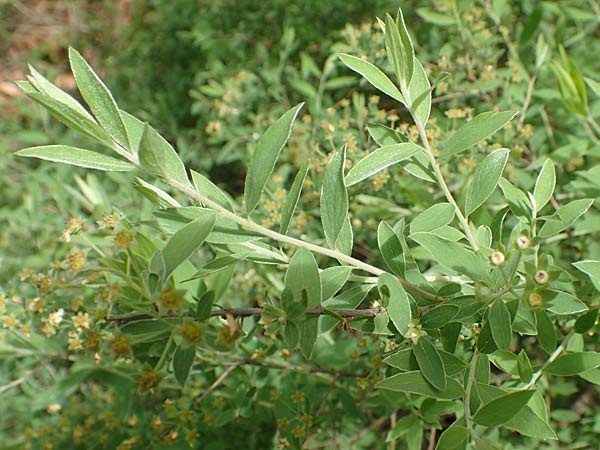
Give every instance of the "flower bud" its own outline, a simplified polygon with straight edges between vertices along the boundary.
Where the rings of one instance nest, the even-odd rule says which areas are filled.
[[[523,250],[527,249],[530,245],[530,241],[528,237],[524,236],[520,236],[516,241],[516,245],[518,249]]]
[[[502,265],[505,261],[506,260],[505,256],[502,252],[496,251],[491,256],[491,261],[494,265],[498,266]]]
[[[529,295],[529,302],[530,306],[534,307],[538,307],[542,305],[542,300],[543,302],[542,296],[538,293],[534,292]]]
[[[535,274],[534,278],[535,278],[536,283],[540,284],[544,284],[548,282],[549,280],[549,274],[544,270],[538,270]]]

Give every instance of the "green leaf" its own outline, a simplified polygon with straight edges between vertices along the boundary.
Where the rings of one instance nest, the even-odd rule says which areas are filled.
[[[176,181],[191,188],[192,186],[188,179],[185,167],[178,155],[171,145],[153,128],[146,123],[144,129],[140,143],[139,154],[140,164],[142,168],[152,175],[166,179],[171,179]]]
[[[438,351],[428,337],[422,336],[413,347],[413,353],[418,363],[421,370],[422,374],[433,387],[441,391],[445,389],[447,385],[446,378],[446,373],[443,361]]]
[[[358,183],[371,176],[378,173],[386,168],[405,160],[409,158],[424,149],[413,143],[408,143],[394,144],[378,148],[356,163],[350,170],[345,178],[345,185],[348,187]]]
[[[306,161],[302,167],[299,170],[295,177],[286,199],[281,215],[280,226],[279,232],[283,234],[287,234],[289,227],[292,218],[301,194],[302,188],[309,169],[309,161]]]
[[[398,11],[398,22],[395,21],[390,14],[386,14],[385,25],[385,41],[388,59],[389,59],[401,85],[408,86],[413,75],[414,55],[414,50],[406,28],[401,10]]]
[[[136,169],[136,166],[128,162],[124,161],[99,153],[79,148],[61,145],[47,145],[49,146],[30,147],[16,152],[15,154],[24,157],[32,157],[45,160],[105,171],[131,171]]]
[[[384,221],[381,221],[378,227],[377,234],[377,240],[380,251],[388,268],[396,275],[404,276],[405,266],[404,255],[402,245],[400,239],[392,227]]]
[[[561,232],[570,226],[582,215],[590,208],[594,201],[594,199],[579,199],[571,202],[557,210],[551,217],[552,220],[548,220],[540,229],[538,235],[541,238],[547,238],[555,235]]]
[[[335,266],[323,270],[320,274],[320,276],[322,287],[322,299],[325,300],[334,296],[344,285],[348,279],[353,269],[351,266]]]
[[[454,18],[449,14],[447,15],[439,12],[431,8],[421,7],[416,10],[417,14],[425,21],[436,25],[444,27],[455,24]]]
[[[294,296],[298,296],[302,291],[306,291],[307,301],[307,308],[316,308],[321,302],[321,281],[318,266],[312,253],[306,249],[300,248],[295,253],[290,260],[285,277],[285,286]]]
[[[509,181],[504,178],[500,178],[499,183],[500,187],[512,213],[517,216],[530,220],[530,211],[532,207],[527,195],[521,190],[512,185]]]
[[[468,216],[486,201],[495,189],[501,176],[507,162],[510,151],[507,149],[499,149],[489,154],[476,168],[473,179],[469,186],[466,196],[465,205],[465,214]]]
[[[567,315],[579,313],[588,310],[588,307],[580,300],[576,297],[566,292],[555,290],[549,290],[544,290],[543,294],[544,304],[547,310],[559,315]]]
[[[305,358],[309,359],[313,352],[318,334],[318,330],[319,324],[318,317],[309,317],[300,324],[300,336],[299,340],[300,348]]]
[[[533,193],[536,204],[536,210],[539,211],[547,204],[554,192],[556,181],[555,167],[551,159],[547,159],[542,168],[537,178]]]
[[[421,326],[425,329],[437,329],[441,328],[453,320],[460,310],[459,305],[443,303],[425,312],[421,318],[420,321]]]
[[[397,278],[388,273],[384,273],[379,277],[378,286],[380,293],[384,299],[384,305],[387,298],[386,308],[390,319],[400,334],[404,336],[407,334],[411,321],[411,313],[410,302],[406,293],[403,287]]]
[[[437,203],[422,212],[415,217],[410,224],[410,233],[427,232],[435,230],[451,223],[455,215],[455,210],[453,206],[448,203],[441,202],[443,203]]]
[[[588,77],[584,77],[585,81],[592,90],[597,96],[600,96],[600,82],[599,82]]]
[[[445,240],[431,233],[420,232],[411,234],[410,238],[426,249],[439,264],[449,269],[461,274],[465,274],[475,281],[483,281],[490,280],[490,275],[482,261],[478,256],[458,243]]]
[[[538,341],[543,350],[550,354],[555,350],[557,343],[556,331],[554,325],[546,312],[540,309],[535,310],[536,324],[537,333],[538,337]]]
[[[592,352],[587,352],[569,353],[558,357],[558,358],[547,366],[544,370],[547,373],[558,376],[571,376],[600,366],[600,353]]]
[[[146,198],[152,202],[156,206],[160,208],[179,207],[182,205],[170,195],[161,189],[147,182],[140,178],[136,177],[133,182],[133,187],[141,193]]]
[[[494,427],[505,424],[525,406],[535,391],[533,390],[525,390],[523,391],[517,391],[502,395],[482,405],[473,417],[473,421],[477,424],[489,427]]]
[[[369,134],[377,144],[381,147],[396,144],[404,143],[408,142],[408,139],[400,133],[396,131],[391,128],[379,123],[368,123],[367,127]]]
[[[587,332],[592,329],[595,325],[598,317],[598,308],[593,308],[584,314],[578,317],[575,323],[574,329],[578,333],[582,334]]]
[[[322,187],[320,204],[321,214],[321,219],[326,239],[331,248],[335,248],[335,244],[340,233],[348,218],[348,207],[349,207],[347,190],[344,184],[344,169],[346,154],[346,147],[344,146],[341,150],[337,151],[331,158],[325,170]]]
[[[454,399],[462,397],[464,393],[462,385],[453,379],[448,377],[446,388],[442,391],[433,388],[420,371],[412,371],[399,373],[383,380],[376,385],[377,388],[401,392],[406,392],[418,394],[438,399]]]
[[[208,211],[195,220],[189,223],[175,233],[167,243],[162,251],[163,256],[165,263],[165,279],[182,263],[189,258],[204,241],[213,229],[217,215],[212,211]]]
[[[494,352],[498,349],[493,337],[491,330],[491,325],[489,320],[484,322],[484,324],[481,329],[479,335],[477,339],[477,347],[480,352],[484,354],[489,354]]]
[[[81,55],[74,48],[69,48],[69,57],[72,71],[76,81],[79,90],[88,105],[99,123],[110,136],[125,149],[130,149],[130,144],[126,129],[118,107],[112,95],[106,86]]]
[[[173,357],[173,369],[176,380],[178,381],[180,385],[184,386],[186,382],[194,362],[196,349],[195,347],[184,347],[180,345],[176,350]]]
[[[288,111],[269,127],[257,142],[255,150],[246,175],[244,197],[245,198],[246,210],[248,214],[256,207],[260,199],[261,194],[274,168],[281,151],[291,136],[292,126],[304,104],[300,103]]]
[[[412,349],[408,348],[390,355],[384,359],[384,363],[404,371],[414,371],[419,369],[419,366]],[[466,368],[466,364],[459,358],[451,353],[442,350],[438,350],[444,365],[447,376],[452,376],[461,372]]]
[[[196,190],[221,206],[230,210],[234,210],[232,202],[224,192],[205,176],[191,169],[192,182]]]
[[[590,279],[597,291],[600,291],[600,261],[588,260],[584,260],[572,264],[578,269],[583,272],[590,277]]]
[[[511,317],[508,308],[502,299],[498,298],[493,303],[490,309],[488,320],[490,324],[492,334],[494,341],[499,349],[506,350],[510,347],[512,340],[512,332]]]
[[[360,58],[343,53],[338,56],[347,67],[363,76],[369,83],[382,92],[404,104],[404,100],[399,90],[389,78],[381,70],[371,63]]]
[[[444,144],[444,148],[440,156],[442,158],[448,158],[465,150],[471,146],[488,137],[496,132],[513,119],[517,113],[513,111],[508,111],[504,112],[485,112],[478,115],[455,132]]]
[[[523,435],[544,439],[557,439],[555,434],[547,423],[547,417],[540,415],[538,416],[529,405],[533,405],[534,401],[539,394],[534,394],[528,404],[522,408],[510,419],[502,426],[514,430]],[[487,384],[477,383],[476,388],[482,402],[486,403],[491,401],[506,394],[504,390]],[[546,405],[542,403],[545,412]]]
[[[519,376],[522,382],[526,383],[530,381],[533,375],[533,370],[528,356],[524,349],[522,349],[517,358],[517,368]]]
[[[469,432],[464,426],[456,425],[456,421],[441,434],[434,450],[461,450],[465,449],[469,438]]]
[[[112,147],[113,142],[110,136],[98,124],[88,113],[84,114],[80,113],[79,109],[75,109],[45,94],[36,92],[26,94],[32,99],[43,106],[56,118],[68,127],[89,137],[107,146]]]
[[[419,100],[418,105],[413,106],[414,112],[414,120],[421,124],[424,128],[426,125],[430,114],[431,106],[431,86],[424,69],[421,63],[416,58],[414,61],[414,71],[408,88],[412,102]]]

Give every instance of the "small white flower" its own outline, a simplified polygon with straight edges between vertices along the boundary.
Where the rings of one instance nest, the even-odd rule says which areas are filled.
[[[534,278],[535,278],[536,283],[540,284],[544,284],[548,282],[549,280],[549,274],[544,270],[538,270],[535,274]]]
[[[506,260],[505,255],[501,252],[497,251],[493,253],[491,257],[491,261],[494,265],[498,266],[502,265],[505,261]]]
[[[530,239],[525,236],[521,236],[516,240],[516,244],[519,249],[523,250],[528,248],[530,244]]]
[[[61,307],[59,310],[53,313],[49,314],[48,319],[49,324],[53,326],[57,326],[62,322],[64,315],[64,311]]]

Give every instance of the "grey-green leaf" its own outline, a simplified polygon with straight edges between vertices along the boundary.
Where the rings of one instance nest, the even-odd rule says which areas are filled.
[[[395,391],[415,393],[438,399],[453,399],[462,397],[464,393],[462,385],[453,379],[448,377],[446,388],[442,391],[433,388],[420,371],[411,371],[399,373],[383,380],[376,385],[377,388]]]
[[[406,143],[394,144],[381,147],[370,153],[355,164],[350,170],[345,178],[345,183],[347,187],[351,186],[383,170],[388,167],[405,160],[424,149],[413,143],[408,142]]]
[[[600,261],[588,260],[584,260],[572,264],[578,269],[583,272],[589,276],[593,284],[597,291],[600,291]]]
[[[543,350],[550,354],[554,351],[557,343],[556,331],[554,325],[546,312],[540,309],[535,311],[536,325],[538,341]]]
[[[153,175],[166,179],[171,179],[176,181],[191,188],[192,186],[189,180],[183,163],[174,149],[154,128],[146,124],[144,130],[140,143],[139,154],[140,163],[143,169]]]
[[[482,405],[473,417],[473,421],[478,424],[489,427],[495,427],[503,424],[510,420],[515,415],[525,406],[535,391],[533,390],[521,390],[502,395]]]
[[[420,99],[418,104],[414,109],[414,119],[424,127],[426,126],[430,114],[431,106],[431,85],[428,79],[425,71],[421,63],[415,58],[414,61],[414,68],[412,77],[408,87],[411,99],[413,101]]]
[[[536,210],[539,211],[547,204],[554,192],[556,181],[555,167],[551,159],[547,159],[540,172],[536,181],[533,194],[536,204]]]
[[[307,160],[302,167],[301,167],[296,175],[289,191],[281,214],[280,227],[280,233],[287,234],[289,227],[292,218],[301,194],[302,188],[309,169],[309,163]]]
[[[476,116],[458,130],[445,142],[443,151],[440,156],[443,158],[448,158],[467,149],[471,146],[484,139],[496,132],[513,119],[516,114],[513,110],[504,112],[485,112]]]
[[[69,57],[72,71],[80,92],[96,118],[100,124],[111,137],[119,144],[126,149],[130,148],[129,138],[118,107],[112,95],[106,86],[83,57],[74,48],[69,48]]]
[[[533,375],[533,370],[528,356],[525,350],[522,349],[517,358],[517,368],[520,378],[522,382],[526,383],[530,381]]]
[[[346,147],[344,146],[341,150],[337,151],[332,157],[327,166],[324,174],[320,200],[321,220],[326,238],[328,243],[331,248],[335,248],[336,241],[345,223],[348,219],[348,196],[344,180],[344,169],[346,154]]]
[[[448,203],[441,202],[443,203],[437,203],[419,214],[414,218],[410,224],[410,233],[423,232],[427,232],[435,230],[449,224],[454,219],[455,213],[454,207]]]
[[[408,86],[413,73],[414,50],[404,23],[401,10],[399,13],[399,20],[397,24],[390,14],[386,14],[385,25],[385,41],[388,58],[399,80],[403,85]]]
[[[486,281],[490,280],[490,275],[482,261],[476,254],[457,243],[445,240],[431,233],[420,232],[411,234],[410,238],[426,249],[439,264],[458,273],[468,275],[473,281]]]
[[[396,275],[404,276],[405,264],[403,249],[402,244],[400,239],[392,227],[383,220],[378,226],[377,235],[377,240],[380,251],[388,268]]]
[[[307,308],[316,308],[321,302],[321,281],[318,266],[312,253],[305,249],[299,248],[290,260],[287,272],[285,278],[285,286],[293,295],[299,295],[301,291],[305,291],[307,296]]]
[[[180,345],[177,348],[173,356],[173,369],[176,380],[183,386],[186,382],[194,362],[195,356],[196,347],[189,347],[185,348]]]
[[[501,176],[507,162],[510,151],[507,149],[499,149],[488,155],[476,168],[474,176],[466,195],[465,206],[465,214],[468,216],[486,201],[495,189]]]
[[[379,278],[378,284],[379,290],[382,296],[387,298],[387,312],[389,317],[396,328],[404,337],[407,333],[411,322],[411,313],[410,302],[405,290],[397,278],[387,273],[383,273]]]
[[[257,142],[255,150],[246,175],[244,196],[247,214],[255,208],[259,201],[262,192],[274,168],[281,151],[291,135],[292,126],[300,111],[304,103],[300,103],[288,111],[269,127]]]
[[[510,312],[503,300],[499,298],[495,300],[490,309],[488,320],[490,325],[493,339],[499,349],[506,350],[510,347],[512,340],[512,329]]]
[[[538,236],[541,238],[545,238],[553,236],[559,233],[570,226],[582,215],[590,208],[594,201],[594,199],[577,199],[560,208],[551,216],[553,220],[546,221],[539,231]]]
[[[128,162],[124,161],[99,153],[84,149],[62,145],[50,145],[27,148],[16,152],[15,154],[24,157],[32,157],[45,160],[69,164],[82,167],[106,171],[131,171],[136,169],[136,166]]]
[[[377,144],[381,147],[394,144],[405,143],[409,140],[403,135],[389,127],[382,124],[376,123],[368,123],[367,127],[369,134]]]
[[[165,263],[166,272],[165,277],[167,277],[182,263],[189,258],[198,247],[203,243],[214,227],[217,214],[212,211],[205,211],[207,212],[193,221],[187,224],[174,234],[165,246],[162,252]]]
[[[544,370],[547,373],[558,376],[571,376],[600,366],[600,353],[589,351],[585,352],[569,353],[561,356],[547,366]]]
[[[413,353],[417,361],[423,375],[432,386],[439,390],[443,390],[447,387],[446,376],[446,372],[443,361],[438,351],[428,337],[422,336],[413,347]]]
[[[348,279],[353,269],[351,266],[334,266],[323,270],[320,274],[322,289],[322,299],[326,300],[332,297],[342,288]]]
[[[230,210],[234,210],[234,206],[233,203],[227,195],[209,179],[203,175],[193,170],[191,172],[193,186],[197,191],[218,204]]]
[[[382,92],[404,104],[404,100],[399,90],[389,78],[381,70],[371,63],[360,58],[343,53],[338,56],[347,67],[363,76],[369,83]]]

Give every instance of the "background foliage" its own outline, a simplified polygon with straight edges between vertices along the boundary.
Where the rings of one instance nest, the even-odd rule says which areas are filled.
[[[262,225],[276,228],[295,173],[310,156],[309,173],[289,233],[311,242],[324,242],[319,209],[322,179],[333,151],[346,144],[348,168],[378,146],[365,126],[376,121],[416,141],[418,133],[405,109],[348,70],[336,55],[341,52],[365,57],[391,75],[382,32],[373,17],[402,8],[419,59],[432,82],[445,72],[451,74],[435,86],[427,134],[434,149],[469,119],[485,111],[520,111],[519,115],[494,136],[444,165],[444,173],[461,206],[465,205],[474,171],[493,148],[511,149],[503,176],[515,186],[533,193],[535,180],[548,157],[556,165],[556,190],[544,212],[548,214],[575,199],[597,199],[600,188],[596,171],[599,138],[597,89],[599,8],[596,2],[464,1],[426,2],[268,2],[48,2],[56,22],[20,24],[45,2],[7,2],[0,6],[8,48],[20,47],[2,81],[20,78],[27,59],[49,79],[74,92],[74,80],[68,76],[67,45],[77,46],[101,73],[122,109],[149,123],[174,144],[187,166],[206,175],[233,198],[240,198],[256,142],[266,129],[295,104],[306,102],[253,219]],[[230,448],[232,442],[244,442],[247,448],[414,448],[460,448],[460,436],[446,444],[439,437],[462,412],[462,405],[449,399],[374,389],[376,383],[397,372],[381,360],[407,343],[397,336],[375,334],[350,324],[334,327],[317,344],[310,363],[281,336],[285,332],[263,319],[162,320],[157,323],[106,323],[106,314],[147,310],[138,301],[139,280],[115,275],[145,264],[176,228],[168,214],[158,215],[147,188],[130,189],[134,176],[116,172],[101,173],[14,157],[14,149],[58,143],[90,148],[90,140],[64,127],[3,83],[2,119],[0,272],[1,351],[0,396],[7,413],[0,416],[0,448]],[[280,299],[286,266],[256,264],[249,257],[232,264],[205,265],[224,249],[214,242],[176,270],[173,288],[156,297],[157,311],[191,307],[208,292],[217,307],[252,307]],[[580,377],[540,379],[548,411],[540,401],[528,405],[540,418],[546,413],[557,440],[542,426],[534,436],[512,433],[516,426],[485,432],[479,448],[591,448],[597,440],[600,424],[596,409],[597,364]],[[544,240],[538,265],[523,268],[531,283],[538,268],[546,269],[558,289],[573,289],[590,310],[574,325],[575,315],[549,315],[551,334],[577,331],[566,344],[571,352],[596,351],[596,309],[598,294],[585,273],[575,270],[571,262],[600,259],[598,210],[595,203],[580,219]],[[381,268],[390,263],[379,253],[376,230],[380,221],[413,223],[418,215],[443,199],[438,190],[395,166],[349,189],[355,257]],[[491,386],[509,386],[527,378],[528,370],[541,366],[557,342],[540,342],[540,317],[512,325],[517,334],[503,351],[492,352],[471,372]],[[509,255],[510,245],[521,231],[519,195],[504,186],[470,217],[473,222],[494,227],[509,199],[510,215],[493,247]],[[354,278],[336,298],[340,305],[377,307],[381,295]],[[465,317],[453,369],[466,374],[471,343],[485,317]],[[197,349],[196,363],[183,388],[181,368],[171,362],[176,347],[183,349],[176,361],[186,361],[183,342]],[[412,247],[416,266],[429,277],[445,273],[422,248]],[[43,35],[54,26],[69,30],[53,47]],[[460,283],[433,283],[437,295],[453,295]],[[206,279],[182,283],[202,266]],[[397,363],[401,370],[415,368],[407,362]],[[504,318],[500,305],[489,312]],[[187,196],[169,191],[182,204]]]

